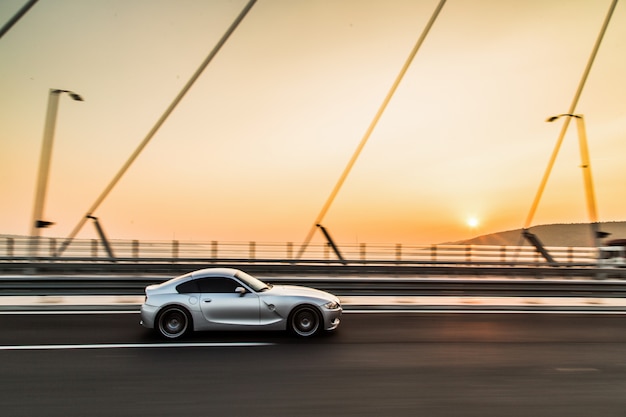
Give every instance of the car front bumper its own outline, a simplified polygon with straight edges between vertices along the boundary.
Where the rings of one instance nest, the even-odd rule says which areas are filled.
[[[341,320],[342,312],[342,308],[341,307],[331,310],[327,309],[323,309],[322,313],[324,321],[324,330],[329,331],[335,330],[339,325]]]

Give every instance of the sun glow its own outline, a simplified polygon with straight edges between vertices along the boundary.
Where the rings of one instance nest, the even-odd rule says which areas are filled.
[[[479,220],[475,217],[469,217],[467,220],[467,224],[470,228],[474,229],[475,228],[479,225]]]

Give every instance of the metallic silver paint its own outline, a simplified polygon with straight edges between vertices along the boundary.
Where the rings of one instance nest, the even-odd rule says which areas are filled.
[[[339,300],[336,296],[323,291],[301,286],[268,286],[262,289],[263,283],[237,269],[225,268],[210,268],[192,272],[172,279],[163,283],[146,287],[146,300],[141,308],[141,323],[144,327],[156,329],[166,338],[178,338],[184,334],[175,332],[185,326],[195,331],[214,330],[291,330],[299,336],[311,336],[319,330],[332,331],[339,326],[342,310]],[[237,287],[232,293],[178,293],[175,287],[188,281],[211,277],[221,277],[235,280]],[[189,323],[181,323],[182,318],[179,314],[164,320],[159,320],[169,306],[188,312]],[[307,307],[316,314],[319,322],[316,326],[314,314],[309,313],[292,316],[300,307]],[[244,288],[245,292],[241,292],[240,288]]]

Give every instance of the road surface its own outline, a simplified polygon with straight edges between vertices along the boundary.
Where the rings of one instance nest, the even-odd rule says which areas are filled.
[[[3,416],[319,416],[512,416],[555,417],[626,416],[626,314],[517,313],[346,313],[338,332],[311,340],[300,340],[281,333],[240,333],[196,334],[179,343],[167,343],[138,325],[138,313],[27,314],[23,313],[0,314],[3,331],[0,335],[0,409]]]

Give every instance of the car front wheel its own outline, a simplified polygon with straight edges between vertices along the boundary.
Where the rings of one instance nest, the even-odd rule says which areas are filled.
[[[313,306],[300,306],[290,315],[289,326],[291,331],[296,335],[302,337],[307,337],[315,335],[319,331],[321,320],[317,311]]]
[[[181,337],[186,333],[190,326],[191,321],[186,311],[180,307],[173,306],[165,309],[159,316],[157,320],[157,328],[159,333],[164,337],[170,339],[176,339]]]

